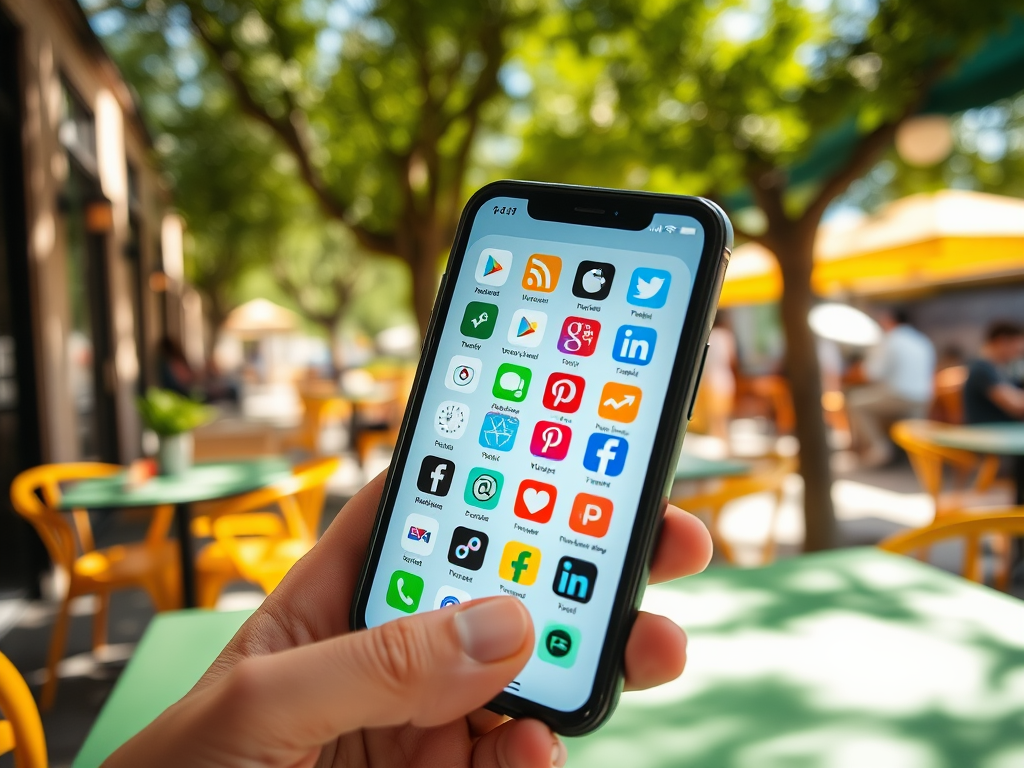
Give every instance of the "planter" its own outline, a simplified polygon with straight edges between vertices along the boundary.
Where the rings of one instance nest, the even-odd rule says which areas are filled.
[[[194,442],[192,433],[183,433],[178,435],[161,436],[158,455],[160,474],[164,476],[173,476],[182,474],[190,468],[193,463]]]

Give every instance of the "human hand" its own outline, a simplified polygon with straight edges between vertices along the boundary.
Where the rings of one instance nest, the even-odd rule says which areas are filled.
[[[104,762],[105,768],[189,766],[193,768],[318,768],[451,766],[459,768],[543,768],[565,764],[566,747],[542,722],[529,719],[511,720],[481,708],[508,684],[529,660],[535,643],[529,613],[515,597],[493,597],[401,619],[355,634],[348,629],[350,606],[385,479],[381,474],[348,502],[314,549],[302,559],[243,626],[192,691]],[[677,678],[685,665],[686,637],[680,628],[665,617],[639,612],[626,646],[626,690],[652,687]],[[711,557],[711,538],[698,519],[669,505],[649,576],[654,583],[702,571]]]

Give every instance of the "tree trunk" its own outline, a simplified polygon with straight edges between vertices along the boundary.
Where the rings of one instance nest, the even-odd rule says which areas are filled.
[[[800,473],[804,482],[805,551],[819,551],[835,546],[835,517],[831,494],[832,483],[829,447],[821,403],[821,376],[815,338],[808,323],[808,314],[812,306],[811,272],[813,261],[814,227],[809,233],[797,231],[779,241],[779,258],[783,279],[781,311],[786,343],[786,373],[791,386],[795,417],[795,429],[800,448]]]
[[[342,339],[340,318],[335,318],[327,327],[332,369],[332,377],[337,381],[344,369],[344,359],[342,349]]]
[[[435,222],[421,223],[416,237],[408,239],[399,246],[406,253],[402,254],[411,271],[413,300],[414,309],[421,337],[425,336],[438,288],[440,275],[439,267],[440,255],[442,249]]]

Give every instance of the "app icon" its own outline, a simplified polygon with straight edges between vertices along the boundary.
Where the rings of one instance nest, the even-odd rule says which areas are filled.
[[[553,591],[560,596],[582,603],[589,602],[593,594],[598,571],[595,564],[564,555],[558,563],[553,584]]]
[[[464,493],[464,499],[467,504],[485,509],[492,510],[497,506],[503,485],[503,475],[495,470],[480,468],[473,468],[470,473]]]
[[[446,375],[445,382],[446,387],[453,390],[468,393],[474,392],[478,386],[482,370],[482,363],[479,359],[467,356],[455,355],[450,361]]]
[[[482,567],[488,544],[488,538],[485,533],[460,526],[454,531],[448,555],[448,561],[452,564],[470,570],[478,570]]]
[[[589,356],[593,354],[596,348],[601,326],[599,322],[581,317],[570,316],[564,321],[557,344],[558,350],[569,355]]]
[[[532,372],[528,367],[507,363],[502,363],[497,370],[491,393],[497,398],[521,403],[526,397],[532,377]]]
[[[579,409],[585,387],[585,381],[582,376],[558,372],[550,374],[545,387],[543,398],[543,405],[548,409],[566,413],[574,413]]]
[[[538,254],[533,254],[528,259],[522,283],[522,287],[527,290],[542,292],[552,292],[557,285],[563,261],[557,256]]]
[[[508,330],[507,339],[510,344],[527,347],[538,347],[542,341],[547,320],[547,315],[543,312],[534,310],[520,309],[515,312]]]
[[[446,496],[450,489],[455,469],[455,463],[448,459],[428,455],[422,461],[417,480],[417,487],[422,492],[438,496]]]
[[[586,469],[604,476],[612,477],[617,476],[622,472],[628,450],[628,443],[624,438],[612,437],[602,433],[594,433],[589,438],[584,456],[583,464]]]
[[[563,460],[567,454],[571,439],[571,430],[567,425],[546,421],[540,421],[536,424],[533,434],[530,447],[531,453],[536,456],[557,461]]]
[[[504,284],[508,278],[513,260],[513,254],[509,251],[497,249],[484,249],[480,254],[475,274],[477,282],[487,285],[500,286]]]
[[[466,405],[453,401],[444,401],[439,405],[435,417],[435,429],[443,438],[458,439],[464,434],[469,420],[469,409]]]
[[[671,274],[665,270],[649,268],[638,268],[633,271],[627,295],[627,302],[633,305],[650,308],[660,308],[665,305],[671,282]]]
[[[520,483],[514,506],[514,512],[516,516],[538,523],[547,523],[551,518],[557,496],[557,490],[554,485],[531,479],[526,479]]]
[[[572,290],[573,295],[583,299],[596,300],[603,300],[608,296],[611,289],[615,273],[615,268],[612,264],[592,261],[582,261],[577,270]]]
[[[636,419],[642,397],[642,390],[638,387],[616,382],[609,382],[604,385],[599,402],[598,411],[599,417],[623,423],[630,423]]]
[[[491,411],[485,415],[479,438],[479,442],[482,447],[493,450],[506,452],[512,449],[520,423],[518,418],[497,412]]]
[[[570,528],[574,531],[599,538],[605,536],[609,527],[614,506],[610,500],[602,497],[585,493],[580,493],[575,497],[569,521]]]
[[[553,664],[567,668],[573,665],[577,656],[580,639],[580,633],[578,629],[562,624],[551,623],[546,625],[540,634],[540,638],[537,655],[540,659]]]
[[[403,549],[422,556],[429,556],[433,550],[439,528],[438,522],[434,519],[418,513],[412,513],[407,517],[404,528],[405,534],[401,541]]]
[[[541,561],[541,553],[538,548],[516,541],[510,541],[505,546],[499,566],[499,577],[524,586],[532,585],[536,580]]]
[[[625,325],[618,329],[612,351],[612,355],[615,360],[629,364],[638,365],[647,365],[653,357],[657,336],[656,330],[649,327]]]
[[[392,574],[386,596],[386,603],[396,609],[406,613],[414,613],[419,605],[425,583],[421,577],[403,570],[397,570]]]
[[[499,312],[497,305],[489,303],[472,301],[467,306],[460,327],[461,333],[466,336],[479,339],[488,339],[493,334]]]
[[[463,590],[447,585],[440,588],[436,593],[433,608],[436,609],[459,605],[472,599],[471,595]]]

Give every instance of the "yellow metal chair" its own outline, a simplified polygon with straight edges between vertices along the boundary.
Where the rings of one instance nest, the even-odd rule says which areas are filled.
[[[0,720],[0,755],[13,752],[15,768],[47,768],[47,754],[44,733],[38,709],[27,684],[13,664],[0,652],[0,713],[5,719]]]
[[[930,436],[935,430],[945,428],[942,424],[925,420],[905,420],[894,423],[890,433],[893,441],[907,453],[916,476],[924,489],[934,499],[936,520],[947,514],[959,512],[971,506],[977,506],[977,497],[992,487],[999,468],[999,458],[994,456],[983,456],[967,451],[945,447],[933,442]],[[947,466],[953,470],[954,486],[950,491],[945,488],[945,470]]]
[[[296,466],[291,477],[267,487],[226,500],[209,508],[210,529],[214,540],[203,548],[197,557],[198,605],[212,609],[227,582],[242,579],[258,584],[269,593],[291,566],[316,543],[326,494],[326,483],[339,466],[339,459],[332,457],[312,460]],[[279,512],[265,511],[268,507],[277,507]]]
[[[123,469],[116,465],[97,463],[71,463],[39,466],[22,472],[12,483],[10,494],[14,509],[31,523],[42,539],[54,564],[68,574],[68,584],[54,627],[47,664],[47,679],[42,689],[41,706],[45,711],[53,704],[58,683],[56,669],[65,649],[69,624],[69,608],[71,599],[84,595],[96,595],[98,602],[93,624],[93,650],[105,645],[110,593],[120,589],[141,588],[147,591],[158,611],[176,609],[180,604],[178,544],[167,536],[173,520],[173,507],[168,505],[155,508],[145,540],[138,544],[119,545],[96,550],[87,510],[75,509],[70,514],[72,523],[58,508],[61,496],[61,483],[113,475]]]
[[[898,533],[882,541],[878,546],[885,551],[907,555],[914,553],[926,552],[933,545],[950,539],[961,538],[965,540],[965,551],[961,572],[963,577],[981,583],[984,577],[980,556],[980,539],[984,536],[995,535],[1005,540],[1012,536],[1024,536],[1024,508],[1017,507],[976,513],[968,512],[951,513],[927,526]],[[996,570],[996,587],[1005,590],[1007,578],[1005,570]]]
[[[762,493],[773,493],[775,502],[772,512],[768,536],[761,553],[763,562],[768,563],[773,560],[775,552],[774,532],[784,493],[785,478],[797,470],[797,461],[795,457],[776,457],[764,468],[756,468],[748,475],[723,478],[717,481],[717,487],[712,491],[671,500],[673,504],[694,514],[706,513],[710,515],[709,528],[716,549],[730,564],[736,561],[731,547],[721,534],[719,522],[723,508],[729,503],[744,497]]]
[[[351,419],[353,405],[346,399],[332,393],[319,392],[313,389],[305,389],[298,392],[303,406],[302,422],[295,432],[286,438],[284,443],[286,448],[299,448],[311,454],[317,454],[320,436],[326,425],[332,422]]]

